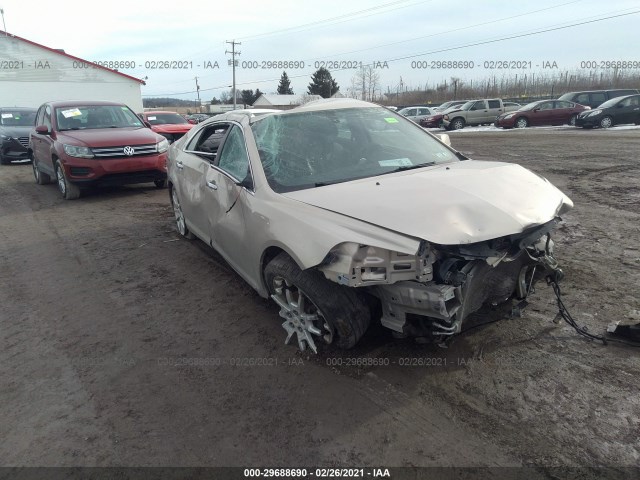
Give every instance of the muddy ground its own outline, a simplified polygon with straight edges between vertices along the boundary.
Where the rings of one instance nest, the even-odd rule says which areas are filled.
[[[466,332],[447,349],[392,338],[385,330],[373,328],[353,351],[313,357],[283,344],[285,335],[275,307],[260,297],[202,242],[181,240],[175,232],[167,191],[141,185],[91,193],[78,201],[62,201],[54,185],[36,186],[29,164],[0,167],[0,383],[0,465],[113,466],[507,466],[640,466],[640,349],[585,341],[565,324],[552,323],[557,310],[551,288],[540,284],[523,317],[503,320]],[[556,251],[566,273],[564,300],[577,322],[600,334],[611,321],[640,322],[640,130],[583,131],[566,128],[451,134],[454,147],[477,159],[517,162],[549,178],[573,199],[577,207],[567,215],[556,237]],[[489,312],[474,321],[495,320],[500,312]]]

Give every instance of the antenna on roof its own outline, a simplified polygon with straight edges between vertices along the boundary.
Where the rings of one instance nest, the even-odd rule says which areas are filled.
[[[0,14],[2,17],[3,25],[3,29],[5,33],[5,36],[8,36],[8,33],[6,27],[4,16],[4,12],[3,8],[0,8]]]

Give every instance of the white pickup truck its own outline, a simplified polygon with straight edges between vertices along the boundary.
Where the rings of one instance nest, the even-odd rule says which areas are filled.
[[[455,110],[448,113],[443,117],[443,121],[444,127],[448,130],[458,130],[463,128],[467,125],[474,125],[489,124],[493,123],[498,116],[504,113],[517,110],[522,106],[520,104],[512,102],[504,102],[500,99],[482,99],[470,101],[460,106],[459,110]]]

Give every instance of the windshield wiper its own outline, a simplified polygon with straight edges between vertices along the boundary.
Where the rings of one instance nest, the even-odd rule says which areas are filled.
[[[317,182],[313,185],[316,187],[319,187],[331,185],[339,183],[343,183],[350,180],[337,180],[333,181],[321,182]]]
[[[437,163],[434,161],[432,162],[427,162],[419,164],[413,165],[408,165],[400,166],[392,170],[383,173],[392,173],[409,170],[425,167],[434,165]]]
[[[80,127],[72,127],[68,128],[62,128],[57,131],[63,131],[76,130],[80,130]]]

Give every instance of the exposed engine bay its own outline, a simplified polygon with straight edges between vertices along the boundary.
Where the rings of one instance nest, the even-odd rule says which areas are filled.
[[[557,282],[564,276],[553,255],[553,242],[550,234],[560,220],[559,216],[550,222],[527,229],[521,233],[480,242],[461,245],[438,245],[423,241],[415,255],[409,255],[369,246],[345,242],[332,250],[319,267],[327,279],[351,287],[363,288],[380,300],[382,309],[381,324],[401,335],[424,336],[440,342],[461,332],[464,319],[485,305],[497,305],[512,299],[523,300],[532,292],[536,281],[549,277]]]

